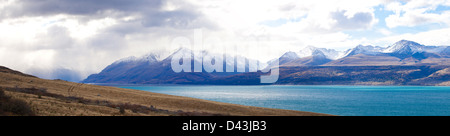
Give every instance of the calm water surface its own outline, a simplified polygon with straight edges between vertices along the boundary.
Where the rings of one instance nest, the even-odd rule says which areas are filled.
[[[437,116],[450,116],[450,87],[422,86],[117,86],[123,88],[142,90],[151,92],[190,97],[229,103],[253,106],[315,112],[339,115],[350,116],[354,115],[363,116],[428,116],[432,115]]]

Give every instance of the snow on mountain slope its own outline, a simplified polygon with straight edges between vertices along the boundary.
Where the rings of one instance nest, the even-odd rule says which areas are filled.
[[[267,68],[274,67],[276,67],[277,64],[279,65],[283,65],[284,64],[295,60],[300,58],[297,54],[297,53],[290,51],[287,52],[282,55],[282,56],[277,59],[273,59],[267,62]],[[278,63],[276,63],[277,61]]]
[[[247,58],[247,57],[242,56],[238,55],[234,56],[228,54],[224,54],[214,53],[204,50],[200,51],[194,50],[190,50],[192,49],[182,47],[175,50],[169,55],[164,58],[160,56],[164,56],[156,53],[149,53],[139,57],[132,56],[128,57],[118,60],[112,64],[110,65],[115,65],[123,63],[129,64],[134,63],[138,63],[147,62],[150,64],[158,62],[166,62],[162,64],[170,64],[170,62],[172,58],[175,54],[181,54],[181,56],[190,56],[193,61],[195,62],[199,62],[203,65],[203,59],[207,59],[215,62],[214,56],[223,56],[222,60],[223,60],[224,71],[226,71],[225,67],[233,67],[242,66],[246,68],[246,69],[250,69],[254,70],[259,68],[260,69],[261,69],[267,66],[267,63],[264,63],[257,60]],[[256,65],[252,64],[251,66],[247,63],[252,62],[258,64]],[[227,60],[227,58],[233,58],[233,60]],[[201,66],[211,68],[206,65]],[[237,70],[236,68],[235,71]]]
[[[423,52],[426,51],[426,46],[420,44],[412,41],[405,40],[401,40],[388,47],[381,52],[386,53],[393,53],[410,54],[419,52]]]
[[[213,56],[223,56],[224,68],[224,73],[226,70],[226,68],[232,67],[236,68],[234,71],[237,71],[237,68],[243,68],[249,69],[253,71],[260,69],[261,69],[267,66],[267,63],[263,63],[263,62],[240,55],[234,55],[218,53],[214,53],[206,51],[203,51],[203,59],[207,58],[211,58]],[[203,65],[204,67],[206,66],[204,65]]]
[[[308,46],[303,49],[295,53],[301,58],[311,56],[317,55],[321,55],[322,54],[326,56],[326,58],[333,60],[339,59],[345,53],[343,52],[337,51],[333,49],[319,48],[311,46]]]
[[[384,49],[384,48],[376,46],[366,45],[368,46],[359,45],[347,51],[346,52],[344,56],[345,57],[359,54],[374,55],[382,53],[382,52]]]
[[[280,57],[281,58],[292,59],[296,59],[300,58],[297,54],[297,53],[290,51],[288,52],[287,52]]]
[[[115,64],[124,63],[137,61],[137,57],[133,56],[128,56],[130,57],[123,58],[118,60],[112,63]]]
[[[118,60],[113,63],[114,64],[124,63],[137,62],[144,62],[153,63],[160,62],[161,60],[161,58],[159,54],[153,53],[148,53],[144,55],[139,57],[131,56],[124,58]]]
[[[445,57],[448,53],[447,49],[448,51],[449,46],[426,46],[412,41],[402,40],[401,40],[388,47],[384,50],[383,49],[383,53],[387,53],[392,54],[395,56],[402,55],[412,55],[418,53],[424,54],[422,53],[429,54],[435,54],[440,55]]]
[[[323,56],[331,60],[336,60],[347,57],[356,55],[361,54],[368,56],[390,56],[402,59],[411,58],[419,60],[417,61],[431,57],[437,58],[442,57],[446,57],[450,56],[450,46],[426,46],[413,41],[401,40],[385,48],[383,47],[368,45],[359,45],[353,48],[346,51],[338,51],[331,49],[312,47],[314,46],[308,46],[301,50],[297,52],[287,52],[280,57],[279,58],[280,65],[284,64],[289,65],[296,65],[296,63],[299,63],[298,65],[303,65],[298,62],[306,62],[305,60],[311,61],[307,59],[301,60],[296,60],[298,59],[305,58],[313,56],[313,58]],[[270,66],[275,59],[268,62]],[[321,59],[311,59],[315,61]],[[321,64],[319,63],[310,63],[313,64]],[[326,62],[325,60],[321,62]]]

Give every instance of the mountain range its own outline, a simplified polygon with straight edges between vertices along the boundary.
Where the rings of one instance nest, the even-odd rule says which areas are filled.
[[[202,72],[183,72],[177,73],[172,70],[171,66],[171,62],[173,55],[178,53],[191,56],[191,66],[194,66],[194,63],[198,62],[202,62],[203,57],[194,56],[194,54],[201,52],[206,57],[218,54],[216,54],[205,51],[193,51],[187,48],[179,48],[166,58],[162,59],[158,54],[150,53],[140,57],[135,57],[133,56],[121,59],[108,66],[99,73],[91,75],[86,79],[82,81],[85,83],[107,83],[140,84],[184,84],[202,81],[206,81],[213,78],[228,76],[247,72],[251,69],[257,69],[257,67],[252,65],[249,66],[249,61],[252,61],[263,64],[259,61],[246,58],[242,56],[235,56],[235,61],[226,60],[226,58],[232,58],[228,55],[224,55],[225,61],[223,61],[224,71],[228,68],[233,68],[235,72],[213,72],[209,73],[204,70],[210,68],[207,66],[203,66]],[[242,72],[238,71],[238,66],[245,66]],[[195,71],[192,68],[191,71]]]
[[[308,46],[298,51],[288,51],[278,58],[265,62],[258,62],[258,68],[278,68],[280,71],[280,78],[275,84],[345,84],[352,85],[356,84],[399,85],[436,85],[448,82],[448,77],[450,62],[450,46],[426,46],[413,41],[401,40],[387,47],[383,47],[367,45],[359,45],[351,49],[344,51],[337,51],[333,49],[320,48]],[[183,72],[177,73],[173,72],[170,66],[170,62],[173,55],[180,52],[188,55],[192,55],[192,65],[196,61],[200,61],[204,58],[194,56],[191,50],[184,48],[180,48],[164,59],[159,55],[152,53],[139,57],[129,57],[116,61],[97,74],[90,75],[87,79],[83,80],[84,83],[112,83],[135,84],[258,84],[259,76],[264,73],[258,72],[248,72],[249,69],[257,69],[254,67],[249,67],[248,62],[253,60],[241,56],[242,60],[238,61],[224,61],[224,67],[233,67],[235,71],[238,65],[245,63],[246,72],[214,72],[210,73],[206,72]],[[211,53],[205,51],[200,51],[206,56]],[[229,55],[224,54],[224,58],[230,58]],[[277,60],[279,65],[275,65]],[[375,75],[385,75],[380,77]]]
[[[411,41],[401,40],[385,48],[377,46],[365,45],[359,45],[354,48],[343,51],[336,51],[332,49],[318,48],[309,46],[297,52],[287,52],[279,58],[280,65],[289,66],[317,66],[321,65],[328,66],[370,66],[393,65],[450,65],[449,57],[450,46],[427,46]],[[269,66],[272,66],[269,61]]]

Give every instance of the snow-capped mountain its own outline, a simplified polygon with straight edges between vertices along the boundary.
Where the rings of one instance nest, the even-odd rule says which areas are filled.
[[[311,46],[308,46],[301,50],[297,52],[287,52],[280,57],[279,58],[280,65],[293,66],[297,66],[322,65],[330,61],[330,65],[338,65],[342,64],[349,65],[356,64],[360,65],[364,65],[364,63],[380,65],[386,64],[384,65],[395,64],[402,65],[407,64],[409,65],[421,63],[422,60],[426,60],[422,63],[431,63],[436,60],[445,61],[439,58],[448,58],[450,55],[450,46],[427,46],[420,44],[416,42],[405,40],[401,40],[385,48],[383,47],[368,45],[359,45],[353,48],[346,51],[338,51],[331,49],[319,48]],[[269,63],[269,67],[273,67],[274,60],[267,62]],[[381,63],[386,61],[389,60],[389,63]],[[427,58],[435,58],[432,60]],[[355,56],[357,57],[350,57]]]
[[[202,62],[202,57],[196,56],[193,54],[202,54],[205,52],[199,51],[194,51],[188,48],[180,47],[182,48],[179,48],[175,50],[167,57],[162,60],[165,62],[169,62],[166,64],[170,64],[171,61],[174,55],[177,54],[183,56],[190,56],[193,62]]]
[[[161,57],[161,55],[159,54],[153,53],[149,53],[147,54],[146,54],[142,56],[141,56],[140,60],[142,60],[152,62],[158,62],[162,60]]]
[[[235,55],[235,56],[228,54],[223,54],[215,53],[204,50],[200,51],[192,50],[188,48],[180,48],[175,51],[168,57],[163,60],[170,61],[171,61],[173,55],[180,53],[183,56],[191,56],[192,60],[193,61],[202,63],[204,59],[207,59],[213,61],[211,62],[215,62],[215,59],[212,58],[215,56],[222,56],[223,65],[224,69],[225,72],[227,67],[235,67],[234,69],[236,69],[233,71],[237,71],[237,67],[240,66],[244,66],[245,69],[252,69],[254,70],[260,68],[260,69],[268,65],[257,60],[251,59],[248,58],[240,55]],[[250,62],[255,62],[259,65],[251,65],[247,64]],[[207,65],[203,65],[203,67],[208,67]]]
[[[402,59],[410,57],[416,58],[421,60],[422,59],[430,57],[440,58],[441,57],[448,57],[448,55],[446,55],[446,49],[450,46],[427,46],[420,44],[416,42],[406,40],[402,40],[397,42],[383,50],[383,53],[385,53]]]
[[[280,57],[281,58],[292,59],[296,59],[300,58],[297,54],[297,53],[290,51],[288,52],[287,52]]]
[[[149,53],[149,54],[144,55],[140,57],[139,58],[134,56],[130,56],[125,58],[120,59],[114,62],[113,64],[127,63],[134,62],[144,62],[153,63],[161,61],[159,58],[159,55],[157,55],[153,53]]]
[[[396,56],[406,56],[411,55],[415,53],[422,52],[439,52],[438,47],[434,46],[425,46],[418,43],[412,41],[402,40],[401,40],[385,48],[377,46],[367,45],[359,45],[354,48],[347,50],[343,56],[340,58],[361,54],[369,55],[390,54]]]
[[[330,61],[333,60],[341,58],[344,54],[344,52],[337,51],[333,49],[319,48],[311,46],[308,46],[297,52],[294,52],[290,51],[285,53],[280,57],[278,59],[278,65],[303,66],[301,65],[320,65]],[[267,68],[274,67],[276,64],[277,59],[273,59],[273,60],[267,62],[268,66]]]
[[[115,64],[124,63],[133,62],[138,60],[137,57],[133,56],[128,56],[130,57],[123,58],[118,60],[112,63]]]
[[[401,40],[388,47],[381,52],[385,53],[389,53],[406,54],[411,54],[419,52],[423,52],[426,51],[426,47],[425,46],[415,42],[406,40]]]
[[[366,45],[368,46],[360,45],[359,45],[354,48],[350,49],[346,51],[345,55],[342,55],[345,57],[359,54],[376,55],[382,53],[382,52],[384,49],[384,48],[377,46]]]
[[[345,53],[343,52],[337,51],[333,49],[319,48],[311,46],[308,46],[303,49],[295,53],[301,58],[310,56],[321,55],[325,55],[326,57],[327,58],[333,60],[339,59]]]
[[[282,56],[277,59],[273,59],[267,62],[267,67],[265,68],[278,67],[275,65],[282,65],[289,62],[293,61],[300,58],[297,54],[297,53],[290,51],[287,52],[282,55]]]
[[[333,60],[327,58],[324,54],[325,53],[320,52],[316,52],[314,55],[297,59],[286,63],[282,65],[289,66],[315,66],[324,64]]]
[[[133,56],[124,58],[117,61],[108,66],[99,73],[91,75],[82,82],[93,83],[176,83],[197,82],[206,80],[212,77],[219,77],[242,73],[243,72],[237,70],[243,68],[245,72],[254,71],[258,70],[258,65],[260,69],[267,66],[267,65],[256,60],[254,60],[241,56],[233,56],[226,54],[222,54],[212,53],[204,50],[202,51],[197,51],[186,48],[178,48],[165,58],[162,59],[161,55],[150,53],[137,58]],[[217,63],[213,56],[223,56],[223,72],[219,72],[207,73],[205,69],[212,69],[212,67],[204,64],[202,66],[202,72],[187,72],[175,73],[171,67],[171,62],[174,55],[189,56],[191,57],[191,71],[196,67],[192,64],[198,63],[202,64],[204,59],[211,60],[212,63]],[[234,72],[225,72],[227,68],[232,68]],[[230,59],[226,60],[231,57],[234,61]],[[253,61],[253,64],[248,64]]]
[[[206,51],[193,51],[187,48],[180,48],[167,55],[167,57],[156,53],[151,53],[138,57],[133,56],[121,59],[108,66],[98,74],[93,74],[83,81],[90,83],[170,83],[196,83],[210,80],[214,78],[221,77],[225,78],[231,76],[240,74],[243,72],[237,72],[238,67],[245,66],[245,72],[249,72],[249,68],[253,70],[266,66],[266,64],[253,60],[247,58],[243,56],[233,56],[226,54],[218,54]],[[346,51],[337,51],[332,49],[320,48],[309,46],[296,52],[290,51],[285,53],[277,59],[269,60],[267,68],[277,67],[275,62],[278,61],[279,66],[300,66],[304,67],[313,66],[365,66],[420,65],[450,65],[450,46],[426,46],[412,41],[402,40],[385,48],[376,46],[367,45],[367,46],[360,45]],[[206,73],[203,68],[201,72],[185,72],[175,73],[171,68],[171,61],[174,54],[181,54],[185,56],[191,56],[191,63],[202,62],[205,58],[212,61],[212,56],[218,56],[223,55],[223,72]],[[234,72],[225,72],[227,68],[232,68]],[[255,62],[260,65],[249,65],[249,62]],[[209,66],[202,65],[204,68]]]
[[[401,40],[388,47],[384,50],[383,49],[383,53],[417,53],[424,52],[440,54],[441,53],[445,53],[446,49],[450,46],[427,46],[417,43],[413,41],[403,40]]]

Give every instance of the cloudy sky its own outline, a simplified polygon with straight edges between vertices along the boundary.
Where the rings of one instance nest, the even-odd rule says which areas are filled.
[[[343,50],[362,44],[367,45],[388,46],[396,41],[403,39],[412,40],[427,45],[450,45],[450,0],[405,0],[399,1],[389,0],[291,0],[144,0],[0,0],[0,64],[20,71],[36,75],[45,78],[62,78],[70,80],[80,80],[91,74],[100,72],[103,68],[118,59],[129,56],[138,56],[151,52],[162,52],[175,49],[168,46],[174,38],[181,36],[193,39],[194,29],[201,29],[204,36],[211,37],[218,37],[223,45],[241,46],[241,44],[250,41],[258,41],[258,47],[263,54],[265,60],[276,57],[289,50],[296,51],[308,45]]]

